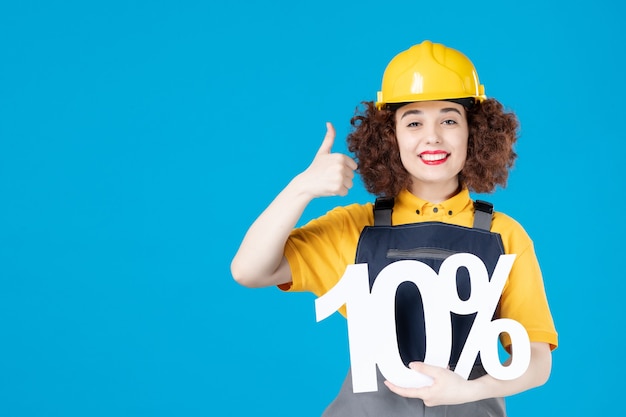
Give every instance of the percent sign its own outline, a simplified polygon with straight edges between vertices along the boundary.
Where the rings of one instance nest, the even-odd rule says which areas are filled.
[[[405,282],[413,282],[418,288],[422,298],[425,321],[426,345],[425,363],[442,367],[448,366],[452,344],[451,312],[463,315],[477,314],[454,371],[464,378],[468,378],[479,352],[483,366],[488,373],[495,378],[505,380],[515,379],[525,372],[530,362],[530,345],[527,333],[521,324],[511,319],[502,318],[491,321],[516,255],[500,255],[490,281],[485,264],[476,256],[466,252],[449,256],[442,264],[438,274],[426,264],[415,260],[404,260],[395,262],[385,267],[378,275],[370,292],[367,264],[349,265],[341,279],[330,291],[315,300],[317,322],[326,318],[346,304],[350,356],[354,393],[377,391],[376,364],[385,378],[396,385],[404,387],[419,387],[432,384],[432,378],[407,368],[403,363],[398,351],[395,318],[395,296],[399,285]],[[515,348],[515,354],[506,366],[501,363],[498,354],[498,338],[501,333],[508,333]],[[470,278],[471,294],[467,300],[459,299],[456,278],[459,267],[467,269]]]

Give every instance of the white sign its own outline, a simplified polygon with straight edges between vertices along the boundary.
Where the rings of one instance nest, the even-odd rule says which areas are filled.
[[[443,262],[438,274],[426,264],[415,260],[400,260],[387,266],[378,274],[370,293],[367,264],[349,265],[339,282],[328,292],[315,300],[316,316],[318,322],[325,319],[345,304],[347,311],[347,321],[353,388],[354,393],[377,391],[376,364],[384,377],[394,384],[403,387],[419,387],[432,384],[432,378],[405,367],[398,352],[395,318],[395,297],[398,286],[404,282],[413,282],[418,288],[422,298],[425,322],[426,344],[425,363],[442,367],[448,366],[452,344],[451,312],[463,315],[477,313],[474,322],[455,369],[456,373],[467,379],[479,352],[485,370],[495,378],[503,380],[515,379],[525,372],[530,362],[530,344],[527,333],[521,324],[511,319],[501,319],[491,320],[516,255],[501,255],[490,280],[485,265],[477,256],[467,253],[453,254]],[[502,332],[510,335],[515,354],[511,362],[506,367],[500,362],[498,354],[498,337]],[[470,276],[471,294],[467,300],[459,299],[456,282],[458,268],[466,268]]]

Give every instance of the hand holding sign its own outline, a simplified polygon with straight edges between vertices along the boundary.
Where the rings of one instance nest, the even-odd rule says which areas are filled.
[[[497,379],[515,379],[525,372],[530,362],[530,346],[526,330],[518,323],[509,319],[491,320],[516,255],[501,255],[490,280],[485,266],[479,258],[471,254],[463,253],[450,256],[442,263],[439,274],[421,261],[405,260],[392,263],[382,270],[375,281],[370,294],[367,268],[367,264],[349,265],[341,280],[327,293],[315,300],[317,321],[324,319],[345,304],[348,316],[348,331],[354,392],[377,391],[375,369],[377,364],[384,377],[394,384],[403,387],[420,387],[432,384],[432,379],[428,376],[407,368],[402,362],[397,348],[394,304],[397,287],[404,282],[412,282],[419,288],[423,301],[426,338],[426,352],[425,363],[445,368],[448,364],[452,340],[450,313],[477,315],[454,372],[467,380],[479,351],[485,370]],[[508,366],[502,366],[498,356],[498,335],[508,332],[515,347],[515,357]],[[466,300],[460,300],[456,286],[456,273],[462,267],[468,270],[471,281],[471,296]]]

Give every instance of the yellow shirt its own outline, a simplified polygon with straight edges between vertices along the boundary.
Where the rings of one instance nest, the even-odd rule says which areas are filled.
[[[293,230],[285,246],[285,255],[291,268],[292,283],[280,286],[284,291],[309,291],[319,297],[333,287],[343,275],[347,265],[354,263],[358,240],[363,227],[373,225],[373,205],[369,203],[363,205],[357,204],[337,208],[299,228]],[[520,224],[510,217],[500,212],[494,212],[491,232],[500,234],[506,254],[516,254],[516,258],[501,297],[498,316],[515,320],[522,324],[528,333],[531,341],[549,343],[552,349],[556,348],[558,339],[546,296],[541,271],[534,250],[532,241]],[[442,203],[433,204],[419,198],[405,190],[396,197],[392,217],[392,224],[396,225],[432,221],[437,221],[472,228],[474,217],[473,203],[468,190],[464,190]],[[502,339],[505,347],[510,345],[509,335],[504,334]],[[345,309],[340,312],[345,315]]]

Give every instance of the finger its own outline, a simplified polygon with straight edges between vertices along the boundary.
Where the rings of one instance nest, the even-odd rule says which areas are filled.
[[[343,183],[343,187],[347,188],[346,189],[346,193],[347,195],[347,191],[351,189],[353,187],[353,183],[352,178],[344,178]]]
[[[335,130],[333,124],[327,121],[326,126],[327,130],[323,141],[320,147],[317,152],[317,155],[324,154],[330,154],[334,142],[335,136]]]
[[[355,160],[347,156],[346,157],[346,164],[350,169],[354,171],[355,170],[358,168],[358,165]]]
[[[354,171],[358,169],[358,165],[354,159],[347,155],[337,153],[338,157],[341,157],[341,161],[344,166],[350,169],[350,171]]]
[[[421,373],[430,377],[434,379],[437,374],[442,368],[437,366],[430,365],[423,362],[416,361],[409,363],[409,368],[417,372]]]
[[[388,389],[398,395],[409,398],[423,398],[425,392],[425,388],[410,388],[400,387],[386,380],[384,382]]]

